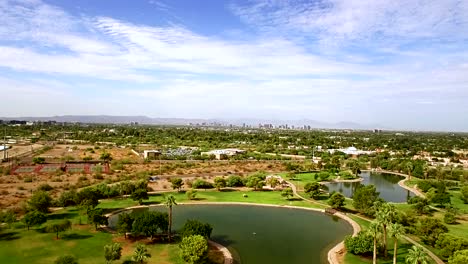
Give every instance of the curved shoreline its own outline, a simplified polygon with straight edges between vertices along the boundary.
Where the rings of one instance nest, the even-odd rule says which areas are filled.
[[[297,206],[265,204],[257,203],[230,202],[229,202],[193,202],[189,203],[179,203],[179,205],[224,205],[232,205],[255,206],[272,207],[281,208],[285,208],[305,210],[313,211],[318,212],[325,214],[325,210],[323,209],[302,207]],[[340,264],[338,258],[338,254],[342,253],[344,249],[344,241],[341,241],[331,249],[328,252],[327,256],[329,264]],[[341,212],[338,212],[333,215],[338,217],[342,219],[346,222],[352,226],[353,232],[352,236],[356,236],[361,229],[359,225],[353,220]],[[133,209],[142,208],[148,208],[152,207],[163,206],[163,205],[158,204],[156,205],[142,205],[129,207],[122,209],[114,211],[105,215],[107,217],[109,217],[124,211]],[[224,248],[220,250],[225,258],[224,264],[233,264],[233,258],[231,252],[225,247],[219,244],[218,245]]]
[[[416,188],[414,187],[410,187],[406,185],[405,186],[405,182],[409,180],[409,175],[401,173],[384,170],[364,170],[362,171],[371,172],[384,173],[391,174],[404,177],[404,179],[400,180],[398,183],[399,186],[411,192],[417,196],[423,197],[424,199],[425,195],[423,193]]]

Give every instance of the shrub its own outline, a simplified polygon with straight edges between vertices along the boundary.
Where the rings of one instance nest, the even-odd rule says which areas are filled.
[[[468,240],[450,235],[448,234],[443,234],[438,237],[438,238],[436,242],[436,248],[440,249],[440,254],[443,258],[447,259],[453,255],[456,251],[468,249]]]
[[[204,180],[198,179],[192,183],[192,188],[197,189],[209,189],[214,188],[213,184]]]
[[[418,226],[417,230],[422,239],[423,242],[431,246],[434,246],[439,236],[440,235],[448,232],[448,228],[438,219],[432,218],[423,218],[420,222]]]
[[[372,253],[373,251],[373,236],[363,231],[360,231],[355,237],[349,236],[348,235],[345,239],[345,246],[348,251],[349,252],[356,255],[367,255]]]
[[[68,255],[64,256],[62,256],[57,258],[54,262],[54,264],[78,264],[78,263],[77,259],[74,256]]]
[[[243,187],[244,185],[244,183],[241,177],[239,176],[233,176],[235,175],[227,177],[226,186],[231,187]]]
[[[49,191],[53,190],[53,187],[46,183],[45,184],[41,184],[38,188],[37,190],[42,191]]]
[[[182,241],[179,246],[181,250],[181,256],[183,260],[187,263],[193,264],[198,263],[204,263],[207,258],[208,254],[208,244],[206,239],[203,236],[197,235],[192,236],[184,237]]]
[[[197,220],[187,220],[182,228],[180,233],[182,237],[184,237],[196,235],[200,235],[206,238],[210,238],[213,229],[211,225],[207,223],[203,223]]]

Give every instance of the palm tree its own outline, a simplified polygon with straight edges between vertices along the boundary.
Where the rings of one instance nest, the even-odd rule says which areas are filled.
[[[428,264],[428,257],[424,250],[421,246],[414,246],[416,245],[412,246],[412,249],[410,249],[406,258],[406,263],[409,264]]]
[[[375,214],[377,223],[381,224],[382,225],[384,238],[383,237],[384,247],[384,256],[387,257],[387,226],[389,226],[394,218],[396,213],[393,205],[386,203],[379,202],[375,202],[374,205],[376,212]]]
[[[144,263],[146,259],[151,257],[151,254],[150,254],[145,246],[141,244],[138,244],[136,248],[132,257],[132,261],[136,262],[137,263]]]
[[[404,227],[400,224],[396,223],[394,223],[389,226],[389,231],[390,235],[394,240],[394,247],[393,264],[396,264],[397,262],[397,253],[398,239],[404,235],[405,231]]]
[[[411,180],[411,172],[413,169],[413,165],[411,161],[409,161],[405,163],[405,168],[408,175],[409,176],[408,179]]]
[[[168,206],[169,212],[169,217],[168,234],[168,239],[170,243],[171,237],[172,219],[172,209],[173,205],[177,205],[175,197],[172,195],[170,195],[166,197],[166,199],[165,204],[167,208]]]
[[[375,221],[372,221],[367,231],[369,234],[373,236],[373,241],[374,245],[373,252],[373,264],[376,264],[377,262],[377,239],[381,232],[381,224],[374,220]]]

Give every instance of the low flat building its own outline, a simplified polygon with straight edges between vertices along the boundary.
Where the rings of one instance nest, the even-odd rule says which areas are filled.
[[[219,160],[225,159],[229,157],[237,155],[245,152],[245,150],[235,149],[232,148],[228,149],[223,149],[213,150],[206,152],[202,152],[201,155],[206,155],[210,156],[213,155]]]
[[[154,159],[160,155],[161,153],[160,151],[156,150],[144,150],[143,153],[143,158],[146,159]]]

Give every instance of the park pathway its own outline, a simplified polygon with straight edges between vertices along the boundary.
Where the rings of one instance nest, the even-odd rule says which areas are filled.
[[[339,255],[343,254],[344,250],[344,242],[341,242],[333,248],[328,252],[328,260],[330,264],[339,264],[343,262],[339,260]],[[407,241],[417,246],[422,247],[427,254],[438,264],[443,264],[446,263],[437,256],[428,249],[419,243],[407,236],[403,236]],[[346,214],[340,212],[335,214],[348,222],[352,225],[354,231],[353,236],[357,235],[362,228],[356,222],[349,218]],[[413,192],[419,196],[426,197],[418,190],[407,186],[403,184],[408,179],[408,175],[397,173],[382,171],[383,172],[397,174],[406,178],[399,182],[400,186]],[[297,192],[297,188],[292,182],[286,181],[290,185],[293,192],[296,196],[304,200],[318,205],[325,206],[327,205],[304,197]],[[366,218],[356,214],[352,214],[355,216],[366,221],[371,221],[371,219]],[[401,181],[403,183],[400,185]]]

